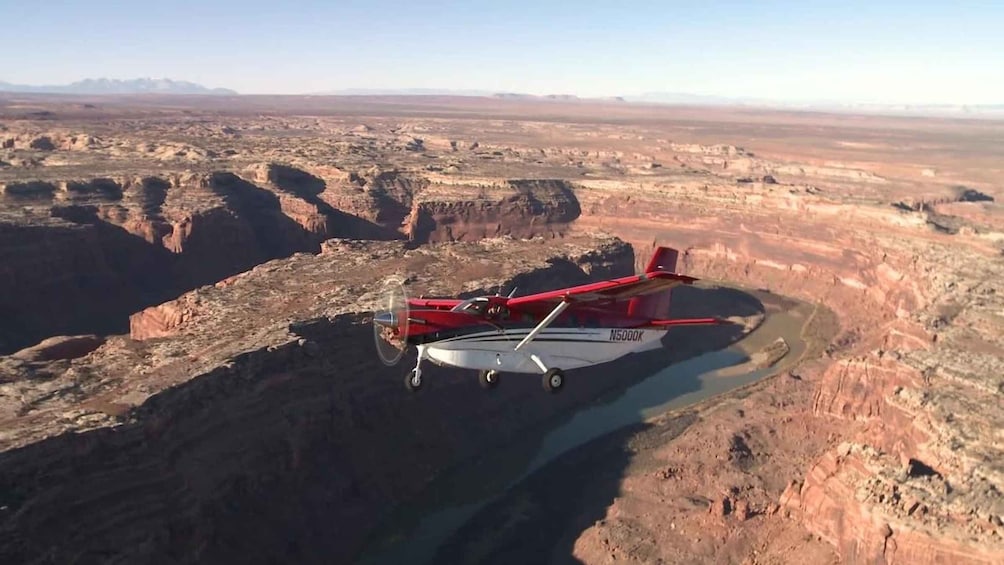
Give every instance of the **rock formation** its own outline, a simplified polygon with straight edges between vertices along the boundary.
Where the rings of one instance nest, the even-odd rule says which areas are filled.
[[[431,184],[412,205],[411,212],[405,220],[404,231],[410,240],[422,243],[440,241],[472,241],[487,237],[512,236],[516,237],[559,236],[568,230],[569,224],[579,216],[580,208],[570,184],[560,180],[510,180],[499,186],[480,187],[468,184],[455,185]]]
[[[594,384],[555,402],[516,382],[497,399],[465,394],[461,375],[445,371],[442,388],[414,403],[400,391],[398,376],[358,353],[370,346],[360,318],[374,279],[399,270],[419,277],[412,284],[434,294],[568,284],[637,270],[657,244],[682,248],[680,271],[774,292],[766,308],[788,309],[780,295],[805,300],[807,352],[775,378],[665,419],[633,440],[638,462],[589,479],[618,481],[591,521],[563,533],[558,547],[585,561],[668,558],[711,561],[864,562],[1002,561],[1001,405],[1004,218],[995,164],[1004,158],[991,140],[959,146],[959,139],[996,140],[1000,125],[938,120],[847,119],[829,116],[533,100],[298,100],[295,111],[284,100],[204,101],[189,109],[157,101],[95,107],[54,97],[30,107],[0,99],[0,354],[0,396],[4,425],[0,434],[0,552],[5,562],[40,560],[198,561],[247,560],[249,545],[260,559],[349,561],[381,516],[414,495],[441,469],[536,428],[546,414],[591,399],[604,385]],[[763,364],[777,361],[763,342]]]
[[[359,314],[373,308],[373,280],[405,269],[415,277],[408,287],[440,294],[483,292],[517,283],[528,292],[565,282],[624,275],[634,263],[631,248],[615,240],[579,240],[554,246],[543,240],[522,242],[506,239],[405,249],[402,242],[326,241],[319,255],[303,254],[271,262],[132,316],[132,337],[111,337],[104,345],[64,339],[62,348],[81,342],[71,353],[43,356],[20,353],[0,360],[4,370],[0,472],[3,488],[0,554],[6,562],[77,559],[150,560],[155,556],[181,562],[244,559],[248,556],[316,562],[345,561],[357,550],[365,532],[396,503],[417,492],[437,471],[495,442],[504,441],[622,381],[582,377],[575,390],[556,398],[540,393],[536,380],[512,378],[495,396],[486,396],[466,373],[439,369],[422,399],[405,397],[398,370],[382,367],[372,354],[371,331]],[[728,342],[729,336],[712,328],[693,344],[699,348]],[[249,539],[247,531],[267,526]]]

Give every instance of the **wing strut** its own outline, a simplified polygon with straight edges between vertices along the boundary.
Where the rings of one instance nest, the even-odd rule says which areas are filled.
[[[535,327],[515,346],[514,351],[518,351],[525,345],[533,340],[538,334],[549,326],[571,303],[569,300],[563,300]]]

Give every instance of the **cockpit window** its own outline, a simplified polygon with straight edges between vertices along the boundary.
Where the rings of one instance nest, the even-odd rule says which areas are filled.
[[[462,302],[453,308],[453,311],[467,313],[473,315],[483,315],[488,304],[488,298],[474,298]]]

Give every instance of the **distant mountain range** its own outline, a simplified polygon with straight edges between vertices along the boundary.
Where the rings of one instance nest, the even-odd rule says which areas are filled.
[[[237,91],[221,88],[209,88],[192,82],[167,79],[142,78],[129,80],[101,78],[97,79],[86,79],[65,85],[27,85],[13,84],[0,81],[0,92],[43,93],[74,94],[138,94],[142,93],[165,94],[199,94],[222,95],[236,95]]]
[[[567,102],[582,101],[632,102],[662,104],[695,105],[755,105],[762,106],[771,104],[766,100],[760,100],[691,94],[655,92],[633,95],[597,97],[582,97],[572,94],[553,94],[541,95],[518,92],[502,92],[483,90],[439,89],[431,88],[375,89],[352,88],[313,93],[317,95],[355,96],[467,96],[517,100],[546,100]]]
[[[827,100],[786,101],[741,96],[733,97],[671,92],[650,92],[632,95],[584,98],[568,94],[538,95],[514,92],[495,92],[483,90],[461,90],[422,88],[407,89],[345,89],[314,93],[318,95],[401,96],[470,96],[514,100],[530,100],[564,102],[622,102],[644,104],[719,107],[742,107],[802,111],[841,112],[847,113],[957,117],[1004,117],[1004,104],[905,104],[858,102],[846,102]]]
[[[452,89],[419,88],[386,89],[368,88],[351,88],[345,89],[334,90],[311,93],[316,95],[361,96],[467,96],[480,97],[491,96],[494,92],[481,90],[461,89],[456,90]]]
[[[584,98],[569,94],[536,95],[523,93],[468,89],[411,88],[392,89],[351,88],[310,93],[315,96],[450,96],[487,97],[499,99],[549,101],[565,103],[588,102],[604,102],[727,107],[773,108],[783,110],[835,112],[870,114],[989,118],[1004,118],[1004,104],[905,104],[831,101],[825,100],[785,101],[739,96],[735,97],[669,92],[651,92],[632,95]],[[42,86],[13,84],[0,81],[0,92],[72,94],[100,95],[105,94],[173,94],[238,95],[236,91],[223,88],[209,88],[189,81],[144,78],[125,80],[100,78],[83,80],[66,85],[46,85]]]
[[[624,101],[619,97],[593,98],[580,98],[576,95],[566,94],[557,94],[539,95],[511,92],[495,92],[487,90],[455,89],[418,88],[402,89],[371,89],[353,88],[313,93],[317,95],[353,96],[455,96],[478,97],[490,97],[503,99],[526,100],[549,100],[571,102],[569,101],[588,100]]]

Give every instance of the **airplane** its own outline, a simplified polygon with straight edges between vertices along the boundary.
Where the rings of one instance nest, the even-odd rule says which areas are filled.
[[[680,285],[690,285],[698,279],[675,272],[679,251],[666,247],[658,247],[642,273],[578,286],[515,297],[516,288],[507,296],[481,296],[464,300],[457,298],[408,298],[400,279],[385,282],[386,309],[375,311],[372,319],[377,353],[386,365],[396,365],[408,347],[414,345],[418,353],[416,365],[405,377],[405,388],[414,392],[423,386],[422,362],[429,361],[434,364],[476,370],[481,387],[493,390],[499,383],[501,373],[541,374],[543,390],[552,393],[560,392],[565,383],[564,371],[613,361],[631,353],[660,348],[660,340],[671,327],[725,323],[719,318],[668,318],[671,289]]]

